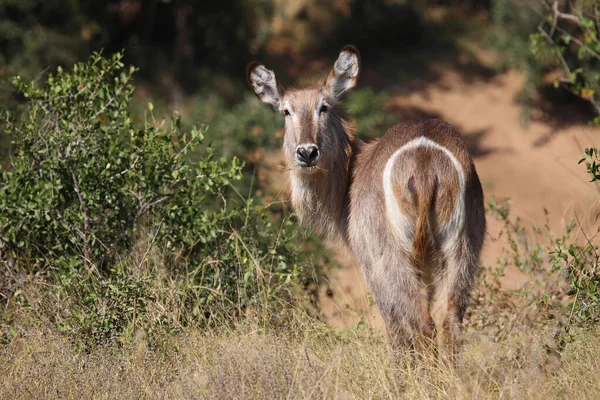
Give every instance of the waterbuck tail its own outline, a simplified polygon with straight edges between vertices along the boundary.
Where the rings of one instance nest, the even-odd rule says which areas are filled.
[[[418,213],[412,246],[412,259],[416,266],[423,267],[435,257],[436,250],[433,229],[431,221],[432,207],[438,183],[436,178],[417,179],[415,190]]]

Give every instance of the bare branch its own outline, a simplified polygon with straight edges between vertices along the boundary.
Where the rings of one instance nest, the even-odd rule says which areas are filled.
[[[161,220],[159,225],[153,237],[151,242],[145,252],[138,266],[138,270],[140,270],[143,264],[143,263],[152,247],[153,246],[162,226],[164,220]]]
[[[557,50],[556,52],[563,67],[567,73],[570,78],[571,76],[571,72],[569,67],[566,61],[562,55],[560,51]],[[547,40],[551,45],[556,46],[557,46],[555,42],[553,40],[544,29],[540,26],[538,26],[538,30]]]
[[[122,84],[116,92],[114,96],[111,97],[109,101],[107,101],[101,109],[95,113],[91,120],[95,119],[101,114],[113,103],[116,98],[127,85],[131,79],[131,75],[128,75],[124,82],[122,82]]]
[[[600,105],[594,98],[594,96],[591,96],[588,100],[592,105],[598,114],[600,115]]]
[[[551,28],[549,34],[550,37],[553,37],[558,21],[558,14],[557,16],[558,8],[558,3],[556,0],[553,5],[553,10],[554,16]]]
[[[130,167],[114,175],[109,179],[113,180],[115,178],[125,174],[126,173],[133,169],[136,165],[140,158],[138,155]]]
[[[556,0],[555,1],[552,7],[552,8],[554,15],[555,21],[559,19],[561,19],[568,20],[573,22],[578,23],[580,22],[580,18],[576,15],[567,13],[563,13],[558,10],[558,1]],[[553,24],[556,25],[556,23]]]
[[[191,139],[186,143],[185,143],[184,147],[179,151],[175,157],[175,158],[179,158],[186,150],[186,149],[195,141]]]
[[[90,225],[90,219],[88,215],[88,212],[86,204],[83,199],[81,193],[77,178],[72,168],[69,168],[70,170],[74,185],[74,189],[77,195],[79,202],[81,206],[81,211],[84,218],[84,232],[86,238],[89,233]]]

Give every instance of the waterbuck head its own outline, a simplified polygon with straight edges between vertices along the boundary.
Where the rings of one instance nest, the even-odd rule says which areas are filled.
[[[352,140],[352,134],[336,105],[344,93],[356,85],[359,73],[360,58],[357,49],[352,46],[346,46],[341,51],[327,79],[307,87],[284,89],[275,77],[275,73],[257,62],[249,64],[247,72],[249,85],[261,101],[272,106],[281,113],[285,120],[284,149],[288,166],[293,170],[292,174],[306,179],[331,172],[339,164],[343,165],[348,157],[349,147]]]

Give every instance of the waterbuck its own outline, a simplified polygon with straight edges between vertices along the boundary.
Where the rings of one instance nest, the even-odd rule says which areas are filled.
[[[438,348],[448,355],[453,355],[477,270],[486,228],[482,188],[465,142],[453,127],[443,121],[435,120],[402,122],[390,128],[381,138],[365,143],[355,138],[353,125],[339,108],[338,103],[342,95],[356,85],[360,68],[359,52],[352,46],[346,46],[341,51],[327,80],[307,87],[284,89],[276,79],[274,72],[257,63],[251,63],[247,70],[248,83],[260,100],[274,107],[285,119],[284,151],[291,177],[291,202],[301,222],[327,238],[345,242],[355,255],[363,270],[366,280],[384,320],[393,350],[418,349],[437,338]]]

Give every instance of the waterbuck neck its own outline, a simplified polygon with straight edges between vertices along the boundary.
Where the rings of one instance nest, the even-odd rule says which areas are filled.
[[[316,233],[331,241],[347,241],[347,224],[349,200],[349,190],[351,179],[353,162],[358,150],[354,135],[354,125],[342,116],[335,116],[324,135],[324,144],[323,166],[313,174],[302,173],[293,165],[290,157],[286,157],[289,163],[291,179],[291,201],[302,225],[311,229]]]

